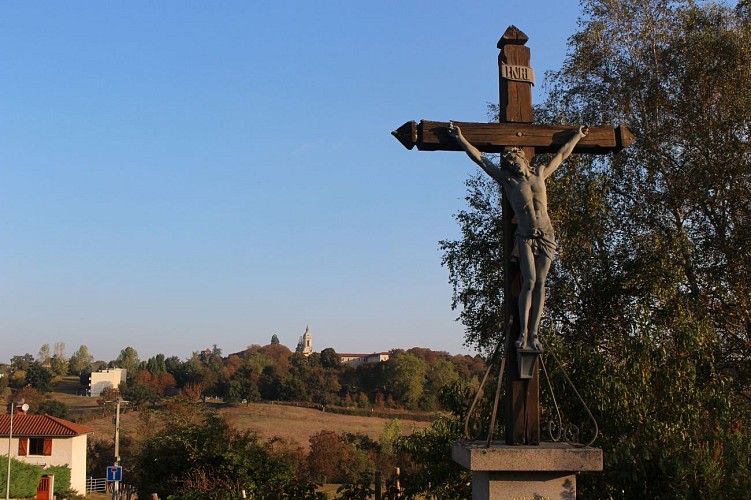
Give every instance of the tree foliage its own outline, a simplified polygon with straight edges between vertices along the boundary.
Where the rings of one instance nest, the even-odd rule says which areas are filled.
[[[89,352],[87,345],[81,345],[71,356],[68,362],[68,373],[71,375],[79,375],[87,371],[91,371],[94,358]]]
[[[115,362],[116,367],[126,369],[127,373],[127,377],[134,377],[140,366],[140,362],[137,351],[132,347],[128,346],[122,350],[116,359]]]
[[[215,413],[186,402],[173,401],[167,409],[159,414],[165,429],[146,438],[134,458],[135,473],[139,496],[147,497],[155,491],[162,498],[174,493],[174,498],[213,498],[217,499],[235,497],[240,490],[244,490],[253,498],[283,498],[285,487],[296,483],[292,466],[284,457],[274,455],[268,447],[259,442],[255,435],[234,430],[228,423]]]
[[[37,409],[36,413],[40,414],[44,414],[64,419],[67,418],[68,408],[66,404],[60,401],[52,399],[49,399],[42,402]]]
[[[26,376],[25,378],[26,384],[41,392],[50,392],[53,390],[54,386],[53,376],[49,369],[45,368],[40,362],[34,361],[29,366],[26,372]]]
[[[751,94],[746,89],[751,77],[751,26],[746,2],[734,9],[714,2],[651,0],[584,0],[579,31],[570,38],[569,54],[562,69],[548,76],[549,99],[536,110],[537,119],[546,123],[626,124],[639,139],[620,154],[604,158],[573,155],[548,183],[550,210],[559,240],[559,251],[548,278],[547,327],[542,341],[565,362],[572,379],[594,410],[601,426],[606,472],[601,477],[583,477],[579,490],[592,496],[645,497],[734,497],[750,488],[745,457],[751,453],[749,401],[751,396],[751,310],[749,302],[751,283]],[[468,180],[468,208],[458,215],[463,238],[441,244],[469,344],[488,348],[499,329],[502,298],[498,188],[480,177]],[[568,397],[561,402],[574,422],[586,421],[584,412]],[[553,382],[559,395],[566,389],[559,375]]]

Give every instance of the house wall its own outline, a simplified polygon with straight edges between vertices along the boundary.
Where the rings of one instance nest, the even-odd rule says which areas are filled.
[[[117,388],[121,383],[126,381],[127,369],[115,368],[91,373],[89,386],[90,388],[90,396],[95,397],[99,397],[102,391],[108,388]]]
[[[374,363],[387,361],[389,358],[389,354],[387,353],[358,354],[350,354],[347,353],[343,354],[339,354],[342,363],[347,363],[352,365],[357,366],[367,363]]]
[[[11,457],[21,462],[43,466],[52,466],[67,465],[71,471],[71,489],[76,490],[79,494],[84,495],[86,486],[86,451],[87,435],[83,434],[75,437],[59,438],[52,438],[52,454],[48,456],[34,455],[18,456],[18,438],[13,437],[11,444]],[[0,442],[0,454],[8,455],[8,440],[3,438]]]

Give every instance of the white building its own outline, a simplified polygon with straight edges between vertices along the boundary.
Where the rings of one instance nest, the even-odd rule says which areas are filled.
[[[32,415],[20,413],[13,416],[13,431],[10,446],[11,457],[19,461],[44,467],[53,466],[68,466],[71,471],[70,487],[81,495],[86,494],[86,471],[87,437],[94,430],[85,426],[47,415]],[[1,414],[0,419],[0,455],[8,456],[8,439],[10,427],[10,414]]]
[[[356,366],[368,363],[375,363],[388,361],[389,357],[390,357],[388,352],[382,352],[378,353],[365,354],[345,353],[338,353],[342,363],[347,363]]]
[[[112,388],[117,389],[121,383],[126,382],[127,370],[123,368],[114,368],[112,369],[106,369],[91,373],[89,385],[90,396],[95,397],[99,397],[102,391],[108,388]]]

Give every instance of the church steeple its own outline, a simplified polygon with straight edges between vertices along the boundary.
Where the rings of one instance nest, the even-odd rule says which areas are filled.
[[[309,356],[313,353],[312,342],[312,335],[308,325],[306,325],[306,329],[304,335],[302,336],[300,344],[302,345],[302,352],[305,357]]]

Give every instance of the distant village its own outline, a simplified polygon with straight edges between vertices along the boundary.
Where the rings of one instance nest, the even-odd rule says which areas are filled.
[[[98,398],[104,390],[116,388],[127,381],[127,369],[103,367],[89,374],[89,380],[86,395]],[[388,361],[390,356],[388,352],[376,352],[374,353],[337,353],[341,363],[357,366],[369,363],[378,363]],[[299,338],[295,352],[301,353],[306,358],[314,354],[313,345],[313,337],[310,329],[307,325],[305,332]],[[208,348],[201,353],[204,358],[210,358],[214,351]],[[275,334],[272,338],[272,344],[278,343],[278,338]],[[244,352],[239,352],[232,355],[242,356]]]
[[[293,350],[283,345],[274,334],[267,345],[250,345],[245,350],[224,355],[217,346],[194,352],[188,359],[159,354],[142,361],[133,347],[124,347],[116,359],[108,362],[97,361],[84,345],[68,357],[63,343],[43,345],[36,356],[28,353],[11,357],[10,364],[0,364],[0,391],[8,403],[8,414],[0,414],[0,437],[9,436],[17,461],[45,470],[57,470],[58,482],[68,477],[67,487],[82,494],[90,488],[86,478],[86,461],[98,462],[91,469],[104,470],[103,464],[113,456],[108,447],[101,456],[87,457],[93,451],[87,437],[93,432],[88,423],[92,417],[111,414],[115,405],[126,404],[128,411],[162,410],[175,404],[220,405],[224,408],[245,408],[259,402],[321,410],[334,414],[390,418],[396,415],[432,419],[438,410],[449,411],[469,386],[474,386],[487,367],[482,356],[456,355],[419,347],[371,353],[338,353],[330,347],[315,351],[312,331],[307,326]],[[346,453],[354,460],[360,452],[348,444]],[[95,411],[84,414],[77,408],[82,405]],[[0,439],[0,457],[6,444],[10,440]],[[341,472],[337,470],[337,480],[350,481]],[[41,480],[39,487],[60,488],[60,483],[45,486]]]

